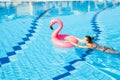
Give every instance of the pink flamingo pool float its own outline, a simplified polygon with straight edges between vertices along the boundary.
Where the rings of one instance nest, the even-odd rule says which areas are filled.
[[[71,41],[75,43],[78,43],[78,40],[73,37],[68,36],[70,35],[64,34],[59,34],[59,33],[63,27],[63,24],[61,20],[57,19],[53,19],[53,21],[52,19],[50,23],[50,27],[53,31],[53,27],[52,26],[56,23],[60,24],[59,25],[59,26],[52,34],[52,43],[57,46],[63,48],[69,48],[75,46],[70,43],[66,41]]]

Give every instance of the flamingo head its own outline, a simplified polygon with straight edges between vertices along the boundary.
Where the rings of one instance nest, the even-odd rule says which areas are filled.
[[[52,19],[50,23],[50,27],[53,31],[53,27],[52,26],[56,23],[63,25],[61,20],[56,18],[54,19]]]
[[[51,19],[50,25],[50,29],[53,30],[53,27],[52,27],[56,22],[56,20],[54,18],[52,21]]]

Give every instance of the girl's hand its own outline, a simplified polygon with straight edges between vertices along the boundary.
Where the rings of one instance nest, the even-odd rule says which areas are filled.
[[[78,37],[73,36],[69,36],[71,37],[76,38]]]

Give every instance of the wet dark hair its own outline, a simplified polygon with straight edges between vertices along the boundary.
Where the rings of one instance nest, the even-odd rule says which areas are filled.
[[[90,36],[85,36],[87,39],[88,43],[93,43],[92,40],[94,40],[94,37]]]

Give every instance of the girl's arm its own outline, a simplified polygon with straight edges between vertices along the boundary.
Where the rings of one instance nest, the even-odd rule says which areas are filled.
[[[65,41],[68,42],[77,47],[82,48],[90,48],[87,46],[82,46],[71,41]]]
[[[73,37],[79,41],[85,43],[83,40],[84,39],[77,38],[79,37],[71,36],[69,37]]]

